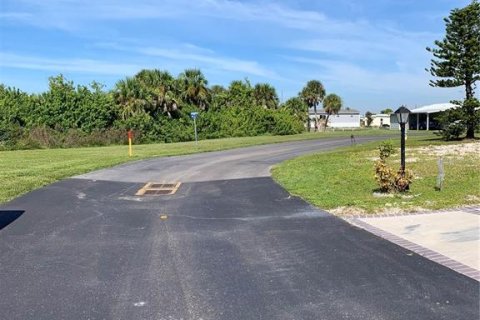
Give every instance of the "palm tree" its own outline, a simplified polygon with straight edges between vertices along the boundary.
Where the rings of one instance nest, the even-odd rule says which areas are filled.
[[[328,124],[328,120],[330,115],[334,114],[338,114],[342,106],[342,100],[338,95],[334,94],[330,94],[325,97],[323,101],[324,111],[326,112],[327,116],[325,122],[325,131]]]
[[[148,94],[149,105],[152,112],[161,112],[167,114],[169,118],[172,118],[172,114],[176,112],[179,108],[175,93],[175,80],[171,74],[165,71],[161,71],[157,69],[151,70],[146,70],[144,69],[134,76],[143,86]]]
[[[287,108],[289,110],[300,120],[304,123],[307,121],[308,115],[308,107],[302,99],[298,97],[293,97],[289,99],[282,105],[283,108]]]
[[[266,109],[276,109],[279,104],[279,100],[278,96],[274,87],[267,83],[260,83],[255,85],[253,92],[253,95],[256,105],[262,106]]]
[[[317,106],[323,99],[325,95],[325,90],[323,85],[320,81],[316,80],[310,80],[298,95],[302,98],[309,108],[314,108],[315,118],[315,130],[317,130]]]
[[[181,97],[185,102],[193,104],[204,110],[206,109],[210,94],[208,87],[208,81],[199,69],[188,69],[179,75],[177,82]]]
[[[145,112],[145,108],[147,105],[146,93],[145,93],[144,89],[136,79],[132,78],[126,78],[126,80],[121,80],[117,82],[114,89],[113,94],[115,101],[121,108],[121,116],[123,120],[125,120],[131,117]]]

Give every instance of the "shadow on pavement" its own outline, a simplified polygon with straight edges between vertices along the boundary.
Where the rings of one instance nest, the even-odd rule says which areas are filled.
[[[25,211],[23,210],[0,210],[0,230],[7,226],[21,216]]]

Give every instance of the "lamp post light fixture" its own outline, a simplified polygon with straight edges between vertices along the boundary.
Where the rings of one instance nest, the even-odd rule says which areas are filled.
[[[409,114],[410,114],[410,110],[403,106],[399,108],[394,112],[397,118],[398,123],[400,124],[401,130],[401,172],[403,176],[405,172],[405,126],[408,122]]]

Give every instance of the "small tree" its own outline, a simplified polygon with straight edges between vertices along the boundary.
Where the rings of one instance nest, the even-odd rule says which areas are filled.
[[[244,108],[251,107],[255,105],[255,101],[253,95],[253,88],[249,80],[245,79],[244,81],[239,80],[235,80],[231,82],[227,90],[226,97],[227,95],[227,106],[240,107]]]
[[[434,87],[453,87],[464,86],[465,90],[465,100],[468,102],[463,106],[465,115],[464,120],[467,127],[467,138],[474,138],[474,133],[476,125],[478,125],[478,118],[475,114],[475,107],[468,108],[473,104],[470,100],[474,98],[474,94],[475,82],[480,80],[480,4],[475,0],[470,5],[460,9],[455,9],[451,11],[449,17],[444,19],[446,26],[446,35],[444,39],[440,41],[435,41],[436,48],[431,48],[427,47],[427,51],[431,52],[435,59],[432,59],[430,68],[426,69],[431,75],[440,79],[430,81],[430,85]]]
[[[292,112],[298,119],[304,123],[308,120],[308,107],[304,102],[303,100],[297,97],[294,97],[289,99],[281,106],[284,108]]]
[[[366,126],[369,127],[370,127],[372,122],[373,122],[373,116],[372,118],[373,114],[369,111],[368,110],[365,114],[366,120]]]

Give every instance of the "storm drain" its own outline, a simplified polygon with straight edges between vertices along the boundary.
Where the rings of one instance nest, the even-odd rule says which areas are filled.
[[[163,183],[149,182],[136,193],[137,196],[150,196],[167,195],[171,195],[175,193],[177,191],[181,184],[180,182],[174,183]]]

